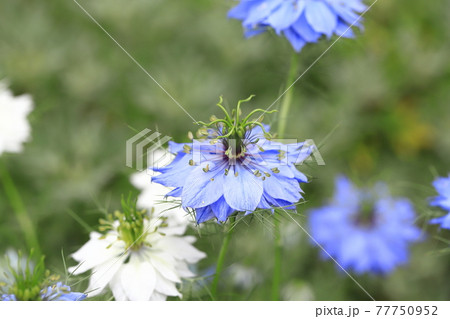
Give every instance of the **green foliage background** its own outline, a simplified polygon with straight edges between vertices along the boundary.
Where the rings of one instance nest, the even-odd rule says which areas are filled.
[[[435,194],[430,184],[435,177],[449,173],[450,143],[449,125],[450,77],[450,2],[445,0],[378,1],[365,16],[365,32],[353,40],[340,39],[296,85],[286,136],[301,139],[312,138],[319,147],[327,166],[308,165],[302,169],[313,179],[305,188],[307,202],[299,206],[297,220],[307,226],[308,210],[323,204],[332,194],[336,174],[346,174],[361,185],[369,185],[379,180],[387,182],[395,195],[410,197],[416,205],[419,225],[428,233],[427,240],[413,247],[410,264],[385,277],[361,276],[355,278],[378,300],[448,300],[450,296],[448,241],[449,233],[426,225],[433,213],[427,206],[427,199]],[[2,0],[0,6],[0,78],[7,78],[15,94],[30,93],[36,106],[29,118],[32,126],[32,139],[21,154],[2,156],[36,225],[48,268],[63,274],[62,249],[69,266],[75,263],[67,256],[87,241],[89,230],[76,221],[75,215],[94,228],[105,210],[119,209],[120,196],[134,190],[128,178],[135,170],[125,167],[125,141],[144,128],[156,129],[178,141],[187,141],[187,131],[197,129],[192,120],[72,1]],[[152,0],[79,0],[80,4],[196,119],[207,120],[211,114],[219,114],[215,104],[222,93],[229,107],[253,93],[257,97],[245,108],[268,107],[283,90],[293,51],[286,40],[269,33],[247,40],[243,39],[240,23],[225,17],[234,2],[224,0],[194,0],[174,1]],[[350,300],[368,300],[367,296],[329,261],[321,261],[318,249],[311,245],[303,232],[284,215],[283,295],[285,299]],[[239,264],[254,268],[260,279],[252,288],[242,289],[231,280],[222,280],[221,298],[227,300],[265,300],[270,298],[273,233],[270,216],[247,217],[235,232],[226,265]],[[0,251],[10,248],[25,249],[23,236],[2,188],[0,195]],[[209,255],[199,265],[199,274],[208,273],[216,260],[222,236],[221,227],[212,223],[202,230],[197,246]],[[297,56],[303,71],[332,43],[323,41],[316,45],[309,45]],[[184,286],[186,299],[208,299],[204,280]],[[276,128],[277,114],[268,118]],[[79,286],[85,288],[88,282],[82,281]]]

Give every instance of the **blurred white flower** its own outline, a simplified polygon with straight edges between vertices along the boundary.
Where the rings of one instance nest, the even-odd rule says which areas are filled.
[[[5,152],[17,153],[22,151],[22,144],[29,139],[31,129],[27,117],[33,108],[33,101],[29,95],[13,96],[12,92],[7,87],[6,82],[0,82],[0,155]]]
[[[281,292],[282,300],[287,301],[312,301],[315,299],[313,291],[309,285],[303,282],[297,281],[292,281],[283,287]]]
[[[239,289],[246,290],[254,288],[263,281],[263,278],[256,268],[252,267],[245,266],[240,264],[232,264],[228,269],[227,273],[234,285]]]

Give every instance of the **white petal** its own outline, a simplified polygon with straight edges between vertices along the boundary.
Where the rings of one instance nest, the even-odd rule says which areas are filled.
[[[161,294],[157,292],[154,292],[151,297],[150,300],[151,301],[165,301],[166,299],[166,295]]]
[[[180,297],[182,296],[179,292],[176,287],[176,283],[173,282],[164,278],[162,275],[158,274],[156,277],[156,283],[155,290],[158,292],[167,296],[176,296]]]
[[[123,275],[122,272],[122,268],[120,268],[116,273],[112,279],[110,283],[110,287],[114,297],[116,301],[127,301],[129,300],[123,288],[121,279]]]
[[[106,286],[108,285],[121,267],[123,263],[128,256],[126,255],[120,257],[112,259],[106,262],[101,265],[94,268],[92,273],[90,277],[89,286],[87,290],[89,297],[92,297],[101,294]]]
[[[90,235],[90,240],[77,251],[71,255],[73,259],[80,263],[76,266],[70,267],[68,271],[76,275],[82,273],[120,255],[125,251],[124,245],[122,242],[118,241],[116,236],[108,236],[104,239],[99,239],[102,235],[96,232],[92,232]]]
[[[137,254],[132,254],[128,263],[123,265],[121,269],[121,283],[124,291],[129,300],[136,301],[144,301],[149,300],[154,291],[156,282],[156,274],[152,265]]]
[[[152,252],[150,256],[150,262],[161,275],[167,279],[176,282],[182,282],[178,275],[175,268],[176,264],[176,261],[171,255],[164,252],[157,252],[159,253]]]
[[[196,274],[192,272],[189,268],[187,263],[182,261],[180,261],[177,263],[176,270],[180,277],[185,278],[195,277],[196,275]]]
[[[190,263],[195,263],[202,259],[206,257],[205,253],[198,250],[193,246],[189,242],[193,240],[191,236],[179,237],[167,236],[162,240],[158,243],[158,247],[169,253],[173,256],[178,259],[185,260]]]
[[[0,155],[3,151],[16,153],[22,151],[23,148],[22,143],[29,139],[31,128],[29,123],[27,117],[33,108],[33,101],[29,95],[14,96],[7,88],[7,83],[2,81],[0,84]]]

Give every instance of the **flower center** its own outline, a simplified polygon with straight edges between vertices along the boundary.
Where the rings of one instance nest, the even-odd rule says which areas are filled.
[[[41,294],[42,289],[49,284],[49,283],[59,279],[59,276],[51,275],[49,271],[45,269],[44,261],[44,257],[41,257],[33,266],[32,260],[34,251],[32,250],[26,260],[25,266],[22,265],[20,261],[22,257],[19,251],[18,265],[13,265],[9,264],[9,269],[12,276],[13,282],[9,287],[5,282],[0,285],[1,290],[9,295],[14,295],[16,300],[23,301],[42,301]]]
[[[260,126],[263,131],[265,136],[271,137],[264,127],[261,123],[263,119],[263,114],[270,114],[277,111],[276,110],[268,111],[260,109],[256,109],[249,113],[246,117],[241,119],[241,111],[240,106],[242,103],[250,101],[255,96],[251,95],[248,99],[238,101],[236,109],[232,109],[231,116],[222,104],[223,100],[221,96],[217,106],[224,112],[225,116],[224,118],[220,119],[214,116],[210,118],[211,122],[207,123],[200,121],[196,123],[209,127],[216,127],[215,133],[218,133],[211,137],[211,132],[204,128],[201,128],[198,132],[200,136],[212,139],[212,142],[216,140],[226,140],[230,151],[228,156],[236,157],[245,152],[245,149],[243,141],[245,138],[248,131],[255,126]],[[263,113],[253,120],[250,119],[250,118],[258,112]],[[229,141],[235,141],[232,143]]]
[[[240,107],[242,103],[250,101],[253,97],[253,94],[249,98],[239,101],[236,108],[231,111],[231,116],[222,104],[223,100],[222,96],[217,104],[217,105],[224,113],[225,117],[221,119],[214,116],[210,117],[210,122],[207,123],[200,121],[196,123],[205,126],[199,129],[197,135],[202,138],[210,140],[211,145],[220,141],[223,145],[225,150],[223,154],[223,159],[229,162],[230,165],[235,165],[238,160],[242,160],[246,155],[248,145],[252,143],[257,143],[259,139],[250,140],[249,135],[251,131],[254,127],[259,126],[264,134],[264,137],[271,138],[271,136],[265,129],[264,125],[262,125],[263,115],[275,112],[277,110],[269,111],[258,109],[252,111],[245,117],[241,119],[241,111]],[[257,113],[262,113],[255,119],[249,119]]]
[[[136,207],[136,200],[132,201],[130,195],[126,201],[123,197],[121,203],[122,207],[122,211],[115,211],[114,216],[111,214],[107,215],[107,219],[100,219],[101,226],[99,228],[100,231],[112,230],[116,230],[118,234],[118,240],[125,242],[126,248],[135,251],[139,250],[144,245],[149,245],[146,241],[148,235],[155,232],[159,231],[159,228],[167,227],[166,218],[164,217],[160,217],[161,223],[154,225],[150,228],[148,227],[150,219],[154,212],[154,208],[149,212],[146,210],[138,210]]]
[[[233,162],[240,158],[245,157],[246,147],[243,140],[236,136],[233,137],[235,138],[224,139],[223,143],[226,149],[224,156],[231,162]]]
[[[365,227],[369,227],[374,226],[376,219],[375,204],[373,200],[368,199],[364,199],[361,204],[357,213],[354,218],[355,223],[360,226]]]

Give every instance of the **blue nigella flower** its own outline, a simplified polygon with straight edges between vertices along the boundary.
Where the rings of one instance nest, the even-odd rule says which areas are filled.
[[[0,296],[0,301],[17,301],[16,296],[12,294],[4,294]]]
[[[439,224],[443,228],[450,229],[450,174],[448,178],[441,177],[437,179],[433,182],[433,185],[439,194],[440,195],[435,197],[431,200],[430,205],[439,207],[447,211],[448,214],[438,218],[433,219],[429,222],[435,224]]]
[[[86,294],[77,292],[71,292],[71,288],[67,285],[63,285],[61,282],[57,282],[57,283],[44,289],[40,293],[40,297],[42,301],[79,301],[84,300],[87,296]],[[17,301],[16,295],[12,294],[4,294],[0,296],[0,301]]]
[[[77,301],[85,299],[87,295],[76,292],[72,292],[70,287],[57,281],[60,276],[50,275],[49,271],[45,269],[44,260],[44,256],[42,256],[35,262],[33,257],[35,251],[32,249],[29,256],[26,259],[20,252],[8,251],[5,259],[7,264],[6,269],[0,269],[4,274],[4,278],[0,283],[0,301]]]
[[[250,119],[256,112],[271,113],[259,109],[252,112],[243,119],[240,119],[240,104],[250,99],[239,102],[231,117],[219,101],[218,105],[225,113],[225,119],[212,118],[211,124],[199,123],[210,127],[201,129],[202,139],[183,144],[169,143],[169,152],[176,154],[175,158],[168,166],[161,168],[153,168],[160,174],[152,178],[153,181],[174,189],[166,196],[181,197],[182,208],[195,209],[197,224],[215,218],[219,221],[226,221],[228,217],[236,211],[250,213],[258,209],[271,209],[275,207],[283,207],[287,209],[295,209],[294,205],[302,198],[302,191],[299,184],[307,182],[307,177],[296,169],[295,164],[300,164],[309,156],[313,148],[302,143],[283,144],[269,139],[267,131],[269,127]]]
[[[246,37],[250,37],[263,32],[272,27],[278,35],[283,34],[290,42],[294,49],[298,52],[302,49],[305,44],[311,42],[316,42],[323,36],[329,38],[334,34],[341,36],[350,38],[354,37],[353,31],[347,28],[352,24],[362,29],[358,14],[364,11],[366,7],[361,0],[242,0],[239,4],[228,12],[228,17],[242,20],[242,24],[244,28]]]
[[[57,282],[57,283],[42,290],[41,295],[42,300],[47,301],[79,301],[84,300],[87,296],[86,294],[78,292],[72,292],[70,287],[61,283],[62,282]]]
[[[383,274],[393,271],[396,266],[404,264],[408,261],[408,245],[421,239],[421,230],[414,225],[415,214],[414,209],[409,200],[401,198],[391,198],[384,184],[380,184],[372,190],[360,190],[354,187],[346,177],[339,177],[336,181],[336,189],[334,197],[329,205],[311,211],[310,222],[311,235],[323,248],[329,254],[346,270],[352,269],[357,273],[364,273],[369,272]],[[324,251],[323,257],[329,257]]]

